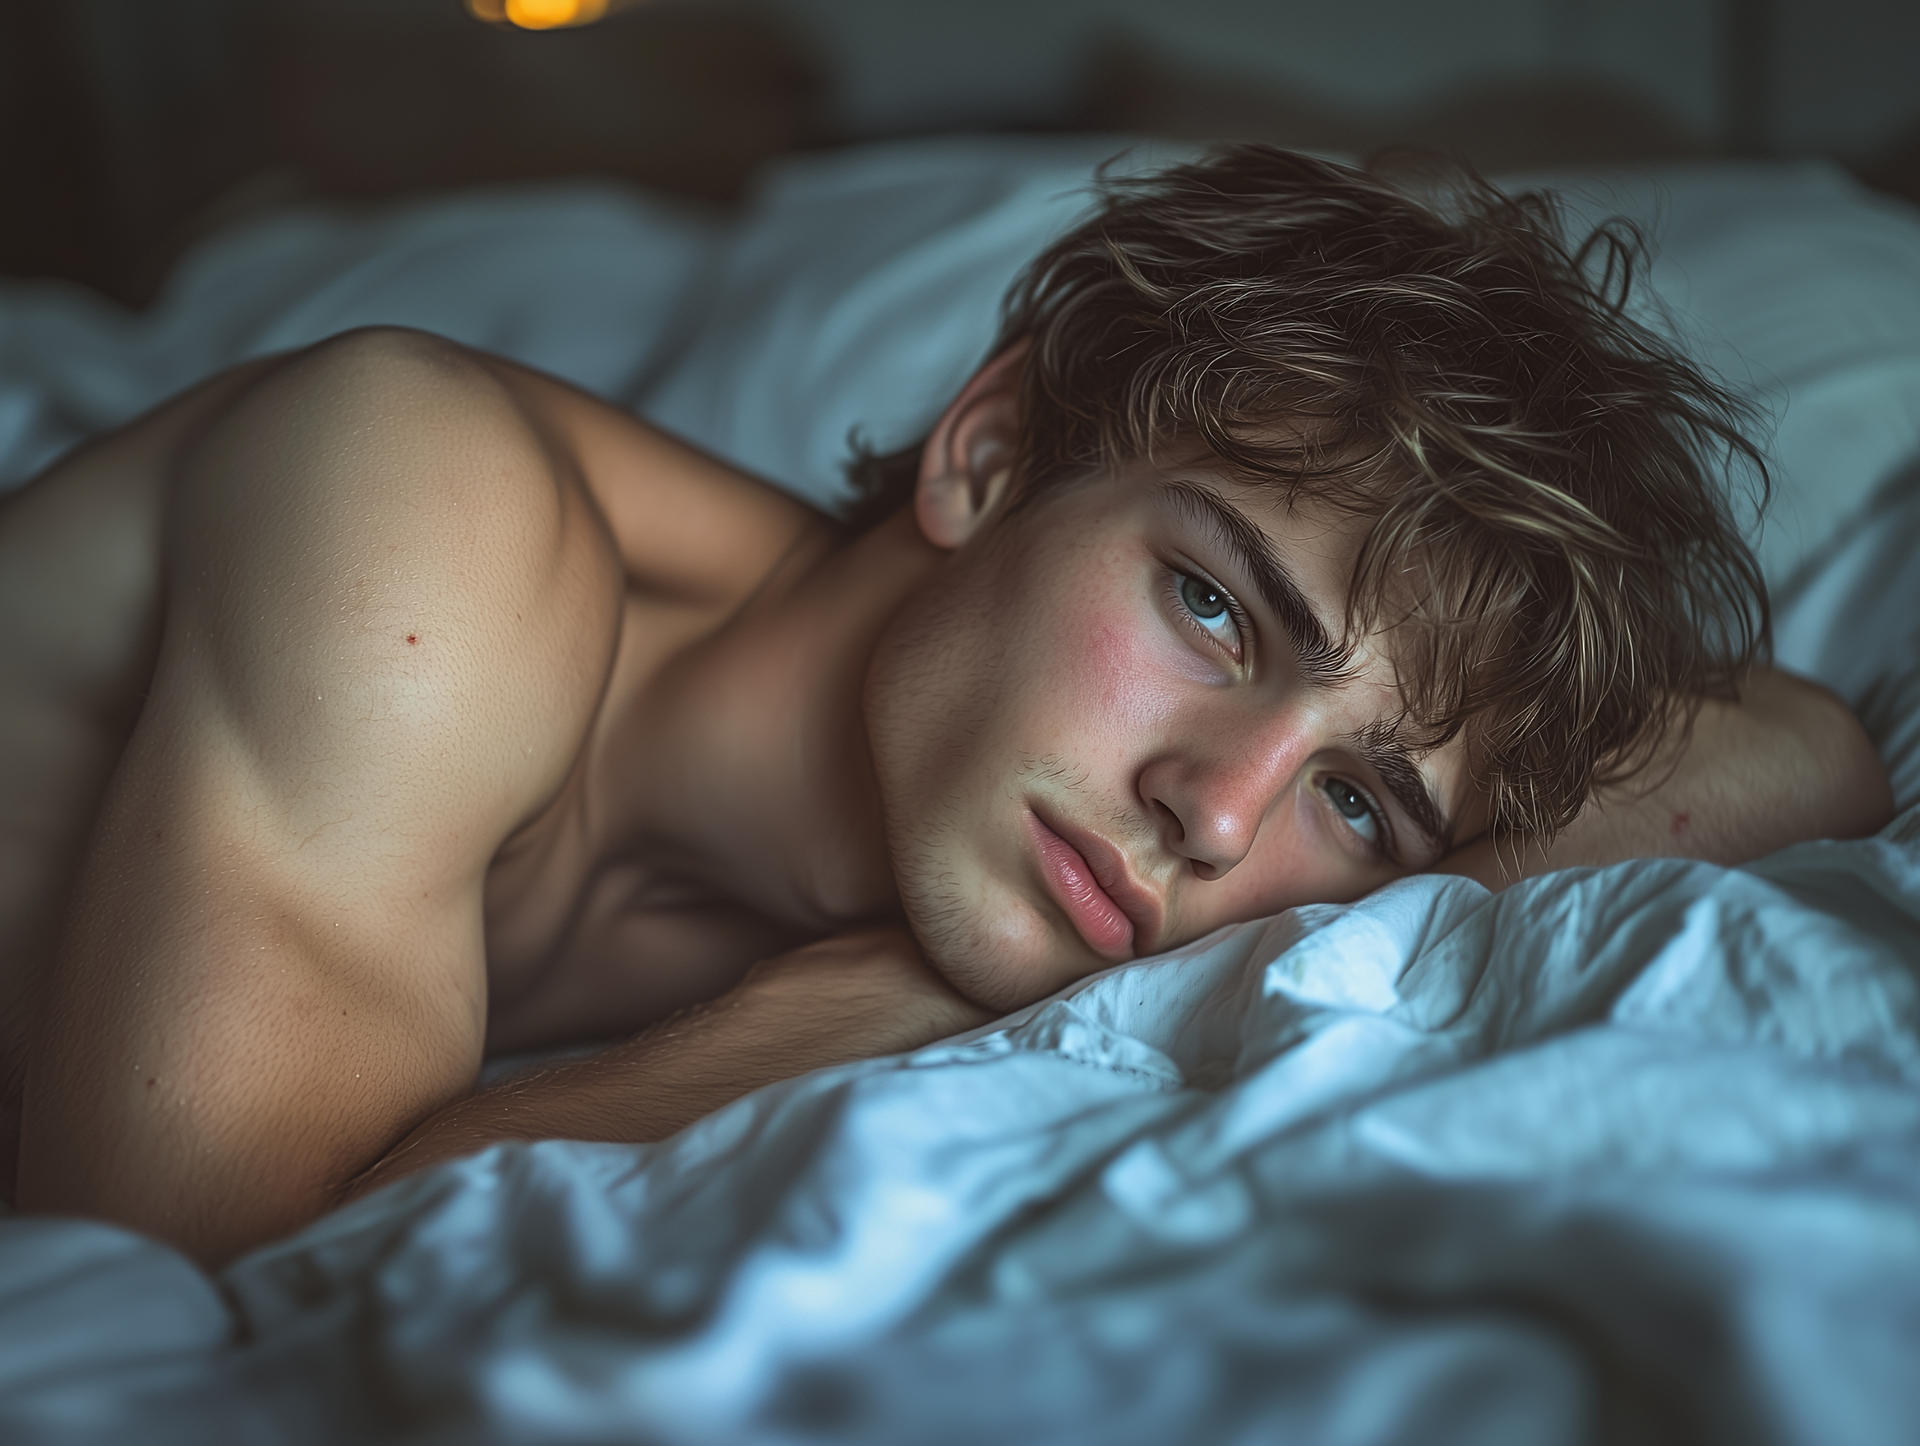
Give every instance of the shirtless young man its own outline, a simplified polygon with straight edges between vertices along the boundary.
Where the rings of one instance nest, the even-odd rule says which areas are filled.
[[[1736,862],[1801,837],[1868,832],[1890,811],[1884,773],[1852,717],[1820,689],[1749,665],[1765,634],[1759,579],[1698,459],[1733,434],[1728,400],[1582,285],[1536,210],[1468,188],[1446,220],[1373,177],[1258,147],[1114,190],[1015,287],[1001,343],[916,450],[861,464],[877,488],[860,526],[844,525],[557,381],[418,333],[371,329],[230,371],[68,457],[0,507],[0,1001],[19,1206],[119,1220],[216,1264],[402,1172],[506,1138],[658,1139],[750,1088],[830,1062],[918,1047],[1120,962],[1304,901],[1350,899],[1407,872],[1443,867],[1481,876],[1674,851]],[[475,1092],[482,1055],[604,1039],[605,1051]]]

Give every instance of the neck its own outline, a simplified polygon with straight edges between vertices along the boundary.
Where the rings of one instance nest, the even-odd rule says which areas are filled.
[[[629,854],[706,887],[796,931],[818,935],[896,914],[898,905],[863,714],[863,692],[870,659],[886,623],[939,556],[904,513],[852,538],[821,518],[809,525],[741,605],[648,677],[614,678],[586,777],[596,850],[603,856]]]

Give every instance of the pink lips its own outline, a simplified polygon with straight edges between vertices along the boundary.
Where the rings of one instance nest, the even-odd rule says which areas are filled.
[[[1050,891],[1088,945],[1100,955],[1116,963],[1130,959],[1135,925],[1101,886],[1083,855],[1036,816],[1029,812],[1029,827],[1037,847],[1044,877]]]

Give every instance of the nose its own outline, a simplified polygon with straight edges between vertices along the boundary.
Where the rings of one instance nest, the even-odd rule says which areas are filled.
[[[1262,718],[1212,718],[1187,738],[1153,758],[1138,779],[1141,796],[1164,830],[1164,841],[1172,852],[1189,860],[1199,877],[1216,880],[1247,857],[1265,820],[1315,749],[1311,719],[1292,709]]]

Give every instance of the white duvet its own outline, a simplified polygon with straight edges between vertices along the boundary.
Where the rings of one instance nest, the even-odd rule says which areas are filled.
[[[768,1088],[658,1146],[506,1145],[399,1183],[206,1280],[163,1247],[106,1226],[18,1217],[0,1222],[0,1440],[1414,1442],[1793,1442],[1821,1446],[1920,1441],[1920,741],[1913,469],[1920,463],[1920,223],[1819,168],[1720,168],[1608,182],[1666,241],[1657,281],[1690,341],[1778,410],[1783,522],[1761,544],[1783,602],[1782,657],[1845,688],[1894,762],[1903,814],[1878,840],[1801,845],[1740,871],[1664,860],[1546,876],[1493,896],[1465,880],[1407,879],[1353,906],[1300,909],[1119,969],[957,1041]],[[826,498],[847,424],[904,442],[980,356],[1006,276],[1079,202],[1068,190],[1102,144],[926,143],[811,161],[776,173],[747,217],[726,223],[592,188],[467,200],[367,218],[293,217],[203,246],[154,316],[132,321],[53,293],[0,294],[0,453],[11,476],[223,362],[367,320],[412,321],[527,358],[623,400],[756,468]]]

